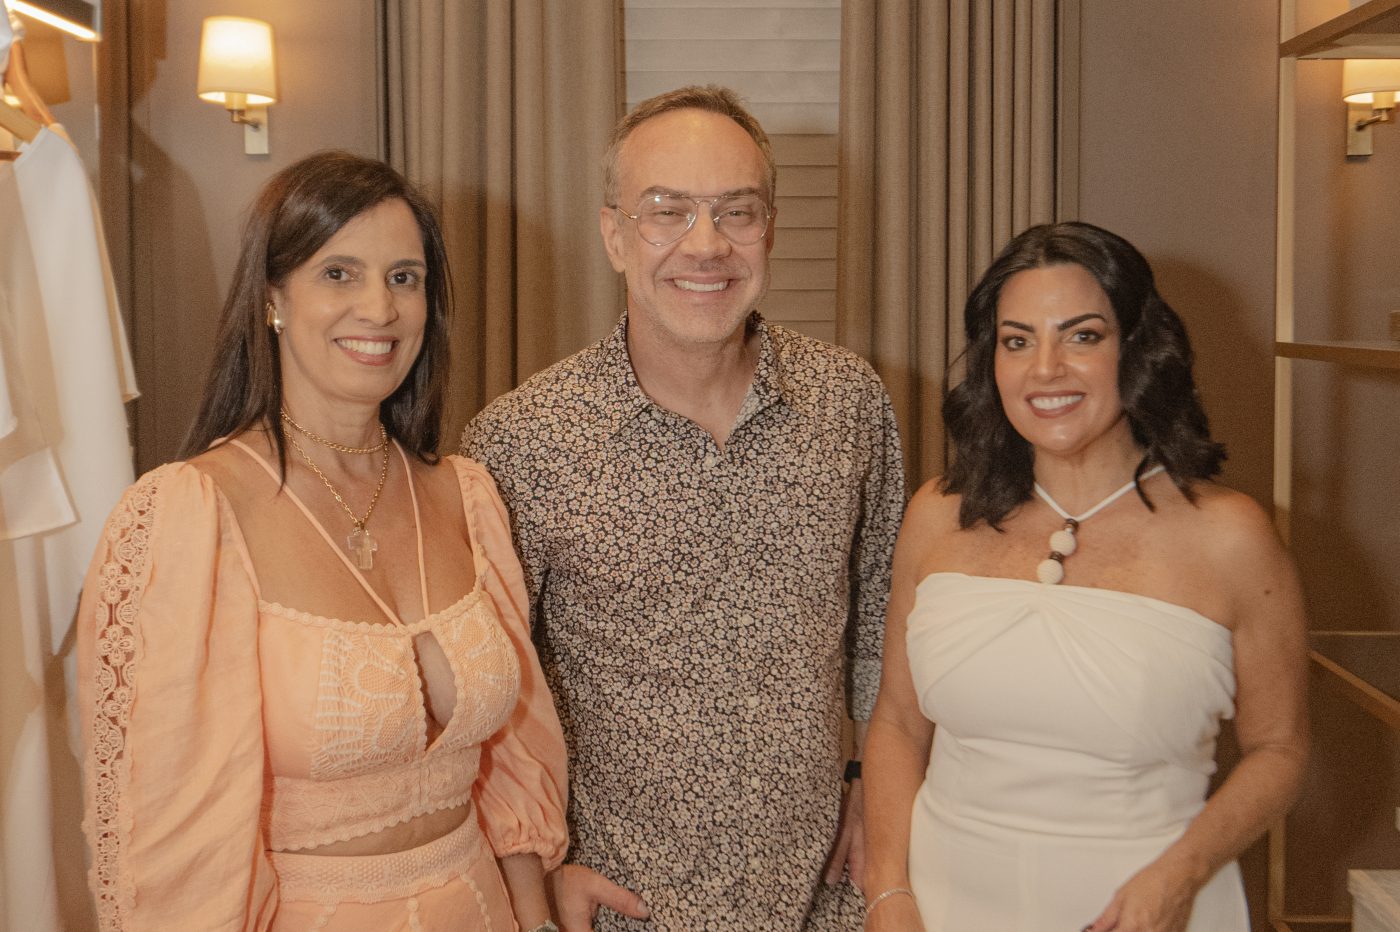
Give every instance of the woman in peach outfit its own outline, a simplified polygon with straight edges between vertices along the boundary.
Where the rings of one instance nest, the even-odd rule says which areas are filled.
[[[503,509],[487,472],[470,460],[435,455],[447,370],[447,280],[441,233],[429,208],[398,174],[380,163],[341,153],[322,153],[289,167],[270,182],[253,208],[217,340],[214,366],[182,461],[159,467],[133,484],[113,513],[89,573],[80,616],[80,673],[87,754],[86,832],[93,851],[91,881],[103,929],[550,930],[541,876],[565,854],[565,754],[558,722],[528,636],[526,596]]]

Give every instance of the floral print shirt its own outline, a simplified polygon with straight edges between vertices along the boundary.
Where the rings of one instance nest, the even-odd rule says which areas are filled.
[[[841,792],[843,695],[854,719],[867,720],[876,694],[892,553],[905,495],[897,428],[888,396],[873,370],[855,354],[765,322],[756,313],[747,324],[760,338],[760,357],[748,395],[722,450],[702,427],[654,403],[640,388],[628,358],[625,314],[610,337],[542,372],[480,413],[464,432],[461,451],[489,468],[511,513],[532,605],[533,636],[563,724],[570,755],[570,858],[641,894],[653,913],[646,925],[601,910],[595,929],[859,929],[859,897],[848,884],[822,890],[820,872],[837,829]]]

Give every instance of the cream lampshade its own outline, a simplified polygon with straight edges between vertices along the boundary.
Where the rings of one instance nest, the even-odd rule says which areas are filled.
[[[1394,106],[1396,92],[1400,90],[1400,59],[1346,59],[1343,64],[1343,96],[1346,103],[1367,104],[1376,109],[1386,109]]]
[[[197,93],[201,99],[222,104],[228,109],[238,111],[251,107],[264,106],[276,102],[277,94],[272,28],[267,22],[243,17],[217,16],[204,19],[198,74]]]

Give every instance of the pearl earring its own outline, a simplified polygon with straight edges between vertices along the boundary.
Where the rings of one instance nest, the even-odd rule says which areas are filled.
[[[283,323],[277,315],[276,307],[273,302],[268,301],[265,306],[267,318],[267,325],[279,336],[283,333],[285,328]]]

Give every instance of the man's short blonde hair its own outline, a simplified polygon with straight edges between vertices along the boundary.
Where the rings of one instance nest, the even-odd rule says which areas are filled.
[[[730,118],[748,133],[760,150],[766,170],[766,189],[764,196],[771,205],[776,192],[776,166],[769,138],[756,119],[744,106],[738,95],[730,89],[719,85],[692,85],[661,94],[640,102],[615,126],[603,159],[605,201],[608,206],[633,206],[617,204],[620,194],[619,159],[622,146],[631,133],[643,122],[668,112],[685,109],[695,109],[718,114]]]

